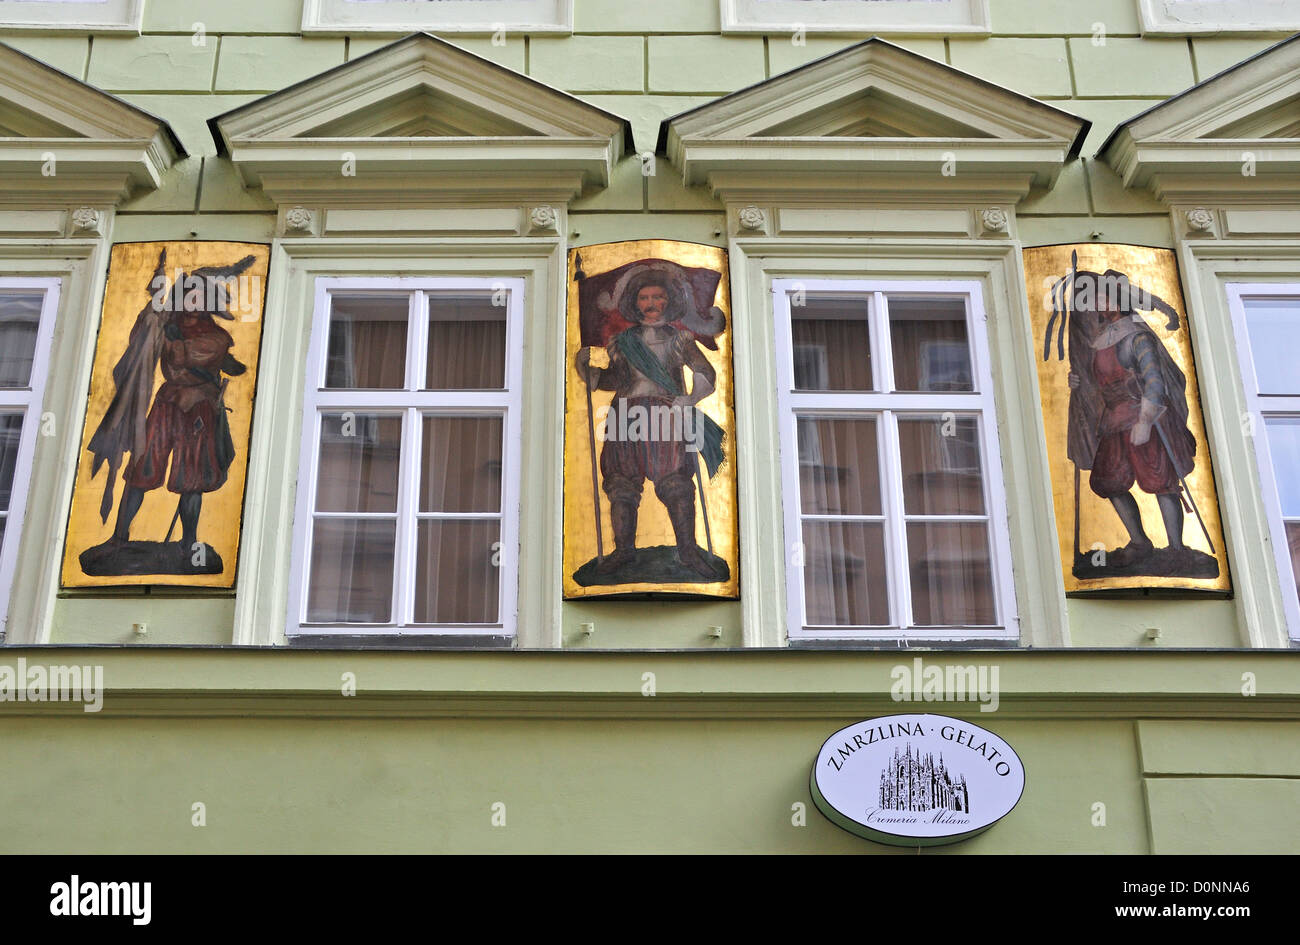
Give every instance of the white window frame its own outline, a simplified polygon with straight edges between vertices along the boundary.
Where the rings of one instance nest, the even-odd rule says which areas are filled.
[[[517,278],[445,277],[320,277],[316,279],[312,332],[308,350],[294,535],[294,556],[289,589],[287,637],[372,636],[514,638],[517,624],[523,347],[525,279]],[[316,493],[320,418],[322,412],[350,409],[403,412],[392,621],[386,624],[310,624],[306,621],[307,585],[310,575],[310,543]],[[501,523],[499,560],[499,622],[491,625],[421,625],[402,622],[405,614],[412,613],[416,566],[415,543],[418,498],[420,415],[432,412],[455,416],[502,416],[503,424]],[[325,390],[331,294],[410,292],[407,345],[407,377],[419,377],[427,350],[428,294],[432,291],[495,291],[508,290],[506,333],[505,388],[500,391],[385,391]]]
[[[723,33],[792,33],[799,29],[806,32],[873,33],[990,33],[989,0],[949,0],[943,3],[919,2],[913,0],[824,0],[812,4],[800,0],[720,0]]]
[[[1239,32],[1291,32],[1300,28],[1300,0],[1137,0],[1143,34],[1186,35],[1204,33]]]
[[[795,548],[802,537],[796,423],[798,413],[877,417],[883,515],[891,613],[897,624],[887,627],[809,627],[806,623],[802,566],[786,559],[787,625],[790,641],[875,640],[1018,640],[1018,632],[1008,524],[984,305],[978,281],[917,281],[773,279],[772,283],[784,522],[787,548]],[[910,627],[911,603],[905,572],[906,522],[903,512],[897,425],[899,415],[933,416],[949,412],[977,418],[984,469],[985,513],[989,527],[991,577],[996,611],[995,624],[985,627]],[[891,345],[886,343],[887,297],[907,295],[964,299],[975,392],[924,393],[794,391],[790,294],[796,293],[870,296],[869,322],[874,376],[878,387],[887,392],[893,378]]]
[[[23,421],[6,519],[3,542],[0,546],[0,614],[7,616],[25,516],[37,433],[42,421],[42,406],[48,371],[50,351],[62,283],[62,279],[49,277],[0,277],[0,290],[39,290],[44,292],[33,357],[31,374],[27,388],[0,389],[0,412],[23,412]]]
[[[486,35],[502,30],[529,33],[572,33],[573,0],[442,0],[437,3],[413,3],[408,0],[372,0],[358,3],[347,0],[304,0],[302,27],[304,32],[354,33],[379,32],[398,34],[416,31]]]
[[[79,0],[0,0],[0,27],[7,29],[26,29],[47,31],[64,29],[82,32],[110,32],[125,31],[139,34],[141,30],[144,0],[103,0],[99,2],[83,2]]]
[[[1300,641],[1300,596],[1296,589],[1297,582],[1290,556],[1280,497],[1265,422],[1269,416],[1290,416],[1300,418],[1300,395],[1260,395],[1246,318],[1245,300],[1251,298],[1288,298],[1300,301],[1300,283],[1252,283],[1230,282],[1225,285],[1238,355],[1244,396],[1248,411],[1254,422],[1254,441],[1261,494],[1269,527],[1286,620],[1291,638]]]

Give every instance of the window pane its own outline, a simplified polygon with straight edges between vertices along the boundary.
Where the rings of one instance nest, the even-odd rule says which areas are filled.
[[[977,421],[973,418],[905,418],[898,421],[905,513],[913,515],[982,515],[984,511],[983,484]]]
[[[423,521],[418,522],[415,620],[419,623],[454,624],[499,624],[500,526],[498,521]]]
[[[1296,335],[1300,330],[1300,299],[1243,299],[1252,359],[1260,394],[1300,394],[1300,376],[1295,369],[1295,361],[1291,348]]]
[[[995,614],[987,528],[983,523],[912,523],[907,526],[908,553],[914,623],[919,626],[986,626],[995,623]]]
[[[23,423],[23,415],[15,413],[0,414],[0,511],[10,511],[12,490],[15,474],[16,464]]]
[[[27,388],[30,382],[38,328],[44,296],[38,292],[2,292],[0,296],[0,388]]]
[[[421,463],[420,512],[497,512],[501,506],[503,420],[499,417],[425,417],[423,423],[423,452]]]
[[[396,523],[392,521],[319,519],[314,522],[308,601],[307,621],[313,623],[388,623],[391,619]]]
[[[895,390],[910,392],[947,391],[974,391],[973,376],[967,333],[965,301],[961,299],[929,300],[890,298],[888,303]]]
[[[800,418],[797,423],[801,504],[803,514],[881,515],[877,435],[877,422],[874,418],[846,419]]]
[[[1283,517],[1300,517],[1300,417],[1267,417],[1264,423],[1268,432],[1268,444]]]
[[[430,293],[429,298],[429,320],[428,355],[425,388],[433,390],[474,389],[503,389],[505,384],[506,317],[508,309],[505,304],[493,304],[494,293],[448,294]]]
[[[332,295],[325,387],[331,389],[401,389],[405,387],[406,351],[409,304],[408,296],[389,297]]]
[[[1289,552],[1295,578],[1297,593],[1300,593],[1300,522],[1286,522],[1285,526]],[[4,520],[0,520],[1,526]]]
[[[396,512],[401,438],[401,417],[353,411],[322,415],[316,503],[316,510],[326,512]]]
[[[883,525],[872,523],[806,522],[803,526],[804,556],[804,580],[806,619],[810,626],[859,626],[886,625],[890,623]]]
[[[868,391],[874,389],[868,319],[869,303],[866,298],[832,298],[809,296],[798,306],[796,297],[791,299],[794,381],[795,390],[839,390]]]

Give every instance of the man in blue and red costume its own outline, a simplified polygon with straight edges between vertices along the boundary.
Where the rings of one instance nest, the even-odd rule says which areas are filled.
[[[695,406],[715,391],[717,373],[698,347],[695,332],[680,326],[690,303],[684,286],[667,269],[645,266],[633,271],[618,295],[618,310],[631,326],[615,336],[607,347],[610,365],[603,369],[590,365],[591,347],[583,347],[577,352],[575,368],[590,388],[615,392],[606,423],[606,430],[628,429],[628,416],[668,408],[678,419],[675,436],[654,439],[606,437],[599,460],[604,490],[610,502],[615,550],[596,567],[602,574],[615,572],[634,558],[638,512],[646,478],[654,483],[655,493],[665,507],[674,531],[677,557],[681,564],[705,578],[716,579],[718,575],[695,540],[695,482],[698,451],[712,475],[723,461],[723,430]],[[691,390],[686,392],[683,369],[689,368],[693,378]],[[693,442],[684,431],[698,428],[699,436]]]
[[[1111,502],[1129,535],[1129,544],[1110,553],[1108,566],[1128,568],[1151,556],[1155,549],[1144,528],[1132,485],[1156,497],[1167,538],[1168,552],[1176,558],[1187,556],[1183,538],[1184,514],[1181,482],[1195,466],[1196,440],[1188,428],[1187,379],[1138,310],[1154,310],[1166,315],[1177,328],[1178,313],[1161,299],[1133,287],[1126,276],[1112,270],[1101,274],[1081,272],[1076,276],[1076,310],[1071,325],[1071,356],[1068,455],[1082,469],[1088,469],[1090,490]]]

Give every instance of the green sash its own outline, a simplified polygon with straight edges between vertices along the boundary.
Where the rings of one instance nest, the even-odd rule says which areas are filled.
[[[634,331],[626,330],[614,338],[612,346],[632,367],[658,386],[675,396],[683,396],[684,392],[661,362]],[[724,447],[726,433],[711,417],[696,408],[684,408],[683,413],[685,422],[686,409],[695,411],[694,422],[703,433],[701,451],[711,480],[715,475],[725,459]]]

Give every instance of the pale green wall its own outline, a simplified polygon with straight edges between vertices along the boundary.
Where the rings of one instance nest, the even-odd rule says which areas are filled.
[[[396,37],[301,37],[301,0],[150,0],[141,37],[33,35],[0,29],[0,39],[167,119],[191,155],[171,170],[161,188],[122,205],[111,237],[114,241],[199,238],[271,241],[274,221],[271,203],[259,193],[243,190],[229,161],[217,157],[206,119],[377,48]],[[1113,172],[1091,157],[1116,124],[1273,43],[1281,36],[1140,39],[1134,0],[991,0],[992,38],[901,37],[894,40],[916,51],[1046,101],[1095,122],[1080,159],[1066,167],[1054,191],[1032,196],[1018,210],[1019,235],[1025,245],[1090,240],[1172,246],[1168,214],[1151,198],[1123,190]],[[814,36],[797,45],[790,36],[722,36],[715,0],[575,0],[575,35],[565,37],[508,35],[503,45],[481,36],[453,40],[512,69],[520,70],[631,120],[638,150],[652,150],[662,119],[856,42],[861,36]],[[659,173],[644,178],[637,158],[623,159],[607,189],[574,201],[570,218],[571,245],[658,236],[725,246],[723,209],[703,188],[686,189],[661,155]],[[52,629],[53,642],[223,643],[229,640],[232,600],[206,594],[186,599],[80,593],[59,598]],[[734,647],[740,642],[740,606],[726,602],[686,604],[564,604],[561,634],[569,647]],[[1163,602],[1074,600],[1068,606],[1075,645],[1142,646],[1147,627],[1161,627],[1164,646],[1237,646],[1242,640],[1233,603],[1219,600]],[[129,625],[143,618],[153,629],[145,639],[133,638]],[[706,636],[709,626],[723,626],[721,642]],[[577,627],[594,622],[597,634],[587,639]]]
[[[0,851],[9,853],[187,852],[761,852],[910,853],[853,837],[828,823],[810,803],[807,775],[823,739],[848,723],[889,712],[925,711],[966,718],[1006,739],[1026,765],[1026,790],[1014,812],[975,839],[925,853],[1297,852],[1290,824],[1300,797],[1300,729],[1295,654],[1001,653],[927,654],[926,665],[989,663],[1000,668],[1001,703],[988,714],[969,703],[893,703],[886,692],[895,666],[909,667],[913,654],[773,652],[698,654],[274,652],[181,649],[9,648],[0,661],[103,666],[103,711],[88,715],[77,705],[0,704],[0,762],[13,774],[0,784]],[[1244,671],[1258,676],[1256,695],[1239,694]],[[344,697],[338,682],[353,672],[357,694]],[[193,804],[206,806],[206,827],[192,826]],[[655,673],[656,695],[642,695],[644,673]],[[496,802],[505,804],[505,827],[491,825]],[[792,824],[794,804],[805,804],[805,827]]]

